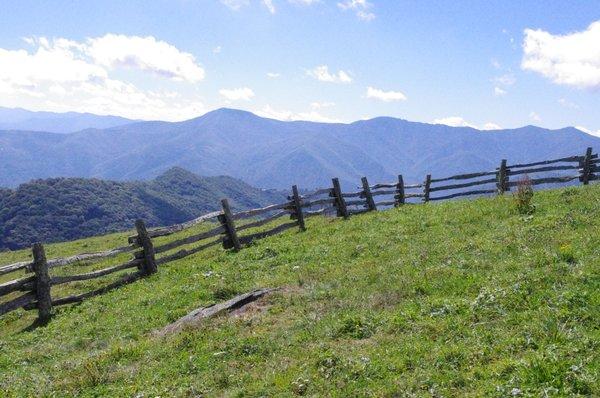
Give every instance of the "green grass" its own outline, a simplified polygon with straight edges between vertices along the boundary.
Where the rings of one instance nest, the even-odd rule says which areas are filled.
[[[35,312],[16,311],[0,319],[0,396],[207,396],[248,397],[279,396],[447,396],[468,397],[493,396],[600,396],[600,185],[535,193],[533,200],[537,210],[531,215],[518,215],[510,197],[411,206],[352,217],[348,220],[311,218],[304,233],[293,231],[260,241],[236,254],[215,248],[162,267],[156,275],[77,305],[61,307],[48,325],[30,331],[22,330],[34,320]],[[255,288],[282,286],[286,289],[267,298],[264,307],[236,317],[224,315],[207,321],[200,327],[160,339],[150,334],[191,310]],[[96,249],[122,244],[125,234],[49,246],[49,257],[81,251],[81,245]],[[0,254],[0,264],[28,256],[25,252]]]

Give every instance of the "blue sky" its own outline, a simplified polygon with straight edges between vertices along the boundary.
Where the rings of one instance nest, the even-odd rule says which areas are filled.
[[[57,111],[84,111],[145,119],[183,120],[223,106],[249,110],[259,114],[284,120],[350,121],[384,115],[419,121],[492,128],[509,128],[532,124],[548,127],[579,126],[600,134],[600,21],[600,1],[513,1],[243,0],[88,1],[0,1],[0,106]]]

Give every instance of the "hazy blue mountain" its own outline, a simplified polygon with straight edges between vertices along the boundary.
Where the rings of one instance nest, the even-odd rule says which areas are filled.
[[[61,133],[69,133],[78,131],[89,128],[96,128],[103,129],[128,124],[136,121],[116,116],[105,116],[86,113],[66,112],[68,113],[40,112],[35,112],[17,108],[6,108],[0,107],[0,130],[15,130],[38,131]]]
[[[153,180],[142,182],[119,182],[94,179],[72,178],[57,178],[36,180],[20,185],[16,190],[0,189],[0,249],[15,249],[30,245],[34,241],[54,242],[74,239],[117,231],[131,229],[136,218],[142,218],[151,226],[167,225],[187,221],[206,213],[220,209],[220,199],[228,197],[233,208],[237,210],[260,207],[274,203],[282,203],[285,199],[285,193],[254,188],[239,180],[227,176],[201,177],[180,168],[172,168]]]
[[[361,176],[368,176],[371,182],[393,180],[401,172],[407,182],[422,181],[428,172],[437,177],[468,171],[492,170],[502,157],[514,162],[538,160],[583,153],[588,145],[600,150],[600,138],[591,136],[573,128],[549,130],[533,126],[510,130],[480,131],[472,128],[425,124],[384,117],[347,124],[326,124],[300,121],[286,122],[262,118],[248,112],[228,109],[220,109],[191,120],[176,123],[160,122],[139,122],[107,129],[91,129],[69,134],[18,132],[0,132],[0,151],[1,157],[0,186],[13,186],[31,179],[63,176],[108,178],[115,180],[152,179],[175,165],[201,175],[231,175],[255,186],[285,189],[296,183],[301,189],[330,185],[332,177],[338,177],[346,186],[357,186]]]

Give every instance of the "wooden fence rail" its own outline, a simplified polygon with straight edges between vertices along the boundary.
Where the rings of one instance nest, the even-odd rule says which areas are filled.
[[[127,238],[127,245],[100,252],[79,254],[63,258],[47,259],[43,245],[36,242],[32,247],[32,260],[0,266],[0,276],[15,272],[26,273],[20,277],[0,284],[0,297],[6,298],[0,305],[0,315],[22,308],[27,310],[38,309],[38,320],[45,322],[49,320],[54,307],[77,302],[99,295],[157,272],[160,266],[220,244],[226,249],[240,250],[256,240],[275,235],[295,227],[302,231],[306,230],[305,218],[332,213],[342,218],[387,207],[399,207],[410,204],[451,199],[459,197],[494,194],[501,195],[520,183],[510,177],[533,176],[529,180],[532,185],[551,184],[561,184],[579,181],[584,185],[599,180],[600,158],[588,147],[585,154],[529,163],[509,164],[503,159],[496,170],[434,178],[428,174],[422,183],[405,184],[403,176],[398,174],[398,182],[369,184],[367,177],[362,177],[358,192],[343,192],[338,178],[332,178],[332,187],[300,194],[297,186],[293,185],[287,202],[233,213],[226,198],[221,201],[222,210],[206,214],[184,223],[147,230],[142,219],[135,222],[136,234]],[[102,287],[83,293],[56,298],[52,294],[52,287],[105,277],[137,267],[135,272],[119,275],[116,280]],[[95,262],[114,258],[127,253],[133,256],[127,261],[84,273],[61,276],[50,276],[50,269],[72,265],[88,265]],[[204,231],[156,245],[155,239],[183,231],[205,222],[212,227]],[[281,222],[285,216],[291,221]],[[272,224],[267,230],[260,230]]]

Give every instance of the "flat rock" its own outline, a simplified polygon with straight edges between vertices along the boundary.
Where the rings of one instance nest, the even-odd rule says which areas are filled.
[[[192,327],[198,325],[202,320],[216,315],[225,311],[231,311],[242,308],[244,306],[255,301],[264,296],[279,289],[277,288],[263,288],[236,296],[228,300],[205,307],[201,307],[196,309],[174,322],[157,331],[153,332],[153,335],[160,337],[176,333],[187,327]]]

